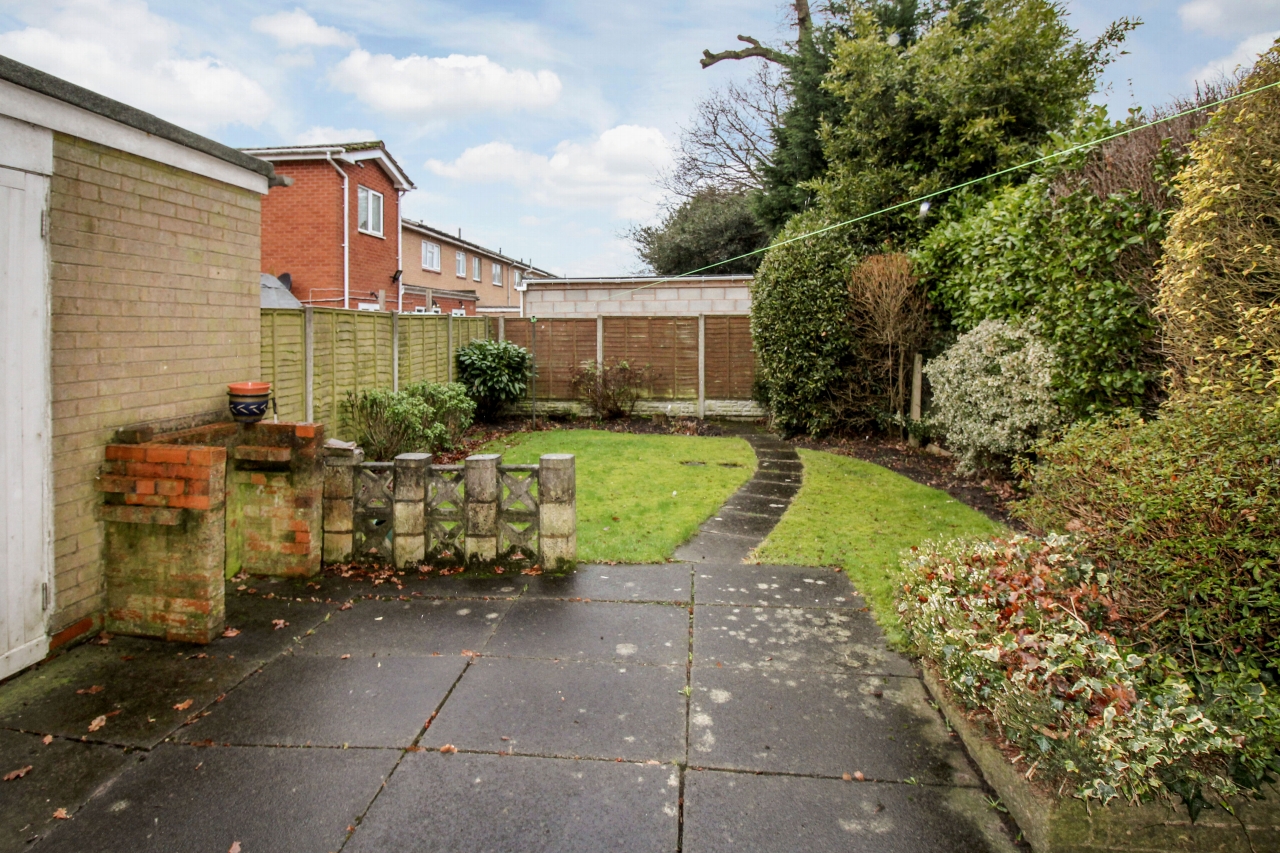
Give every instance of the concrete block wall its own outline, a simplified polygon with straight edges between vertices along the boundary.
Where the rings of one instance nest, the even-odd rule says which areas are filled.
[[[684,316],[700,314],[749,314],[751,307],[750,290],[748,284],[636,288],[575,286],[567,285],[556,286],[531,284],[525,295],[524,316],[590,318],[600,315],[659,316]]]
[[[225,383],[259,377],[259,194],[65,135],[55,134],[50,206],[50,245],[52,308],[53,451],[55,507],[55,598],[50,632],[69,640],[63,629],[92,630],[104,609],[103,523],[94,512],[101,499],[95,483],[104,452],[118,427],[215,411],[226,405]]]

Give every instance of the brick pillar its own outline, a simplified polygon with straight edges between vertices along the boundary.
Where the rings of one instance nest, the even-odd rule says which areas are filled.
[[[576,562],[576,480],[575,457],[571,454],[548,454],[540,457],[538,478],[539,498],[539,539],[540,561],[543,568],[553,570],[572,567]]]
[[[394,461],[394,531],[393,538],[394,550],[393,563],[396,568],[414,566],[425,560],[426,542],[426,505],[427,483],[432,456],[428,454],[409,453],[398,455]]]
[[[357,467],[365,459],[361,449],[328,448],[324,463],[324,509],[323,528],[324,532],[323,561],[328,564],[344,563],[352,560],[353,544],[354,492]]]
[[[468,562],[474,559],[492,560],[497,558],[497,521],[500,492],[498,473],[501,456],[495,453],[469,456],[465,461],[464,475],[465,535],[465,555]]]

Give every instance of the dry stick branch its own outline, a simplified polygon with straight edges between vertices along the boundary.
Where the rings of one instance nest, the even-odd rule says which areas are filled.
[[[762,45],[758,40],[749,36],[738,35],[738,40],[751,46],[741,50],[728,50],[713,54],[710,50],[704,49],[701,65],[704,69],[726,59],[738,60],[759,57],[771,62],[785,65],[789,63],[790,58],[787,54]]]

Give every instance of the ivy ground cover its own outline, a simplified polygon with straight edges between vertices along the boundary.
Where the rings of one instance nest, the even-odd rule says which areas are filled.
[[[1004,527],[939,490],[921,485],[878,465],[825,452],[799,450],[804,466],[802,489],[778,525],[756,551],[755,558],[765,563],[842,567],[856,588],[867,600],[892,643],[902,640],[894,597],[897,571],[903,551],[926,541],[996,534]]]
[[[653,563],[665,560],[754,473],[755,455],[743,439],[613,433],[586,429],[567,429],[510,435],[486,447],[484,452],[501,453],[508,464],[536,463],[542,453],[573,453],[576,457],[579,561],[584,562]]]

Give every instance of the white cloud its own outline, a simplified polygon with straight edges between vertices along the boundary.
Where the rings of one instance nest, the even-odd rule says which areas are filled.
[[[352,52],[332,69],[331,80],[336,88],[354,95],[370,107],[398,118],[423,122],[487,111],[533,109],[549,106],[558,100],[562,87],[558,76],[550,71],[509,70],[484,56],[453,55],[437,58],[414,55],[399,59],[387,54],[374,55],[359,49]]]
[[[1245,39],[1238,44],[1233,52],[1209,63],[1191,75],[1193,81],[1212,82],[1224,76],[1232,77],[1238,68],[1249,69],[1256,61],[1260,55],[1270,49],[1275,40],[1280,37],[1280,31],[1259,34]]]
[[[657,128],[620,124],[586,143],[562,141],[550,156],[517,149],[508,143],[493,142],[468,149],[450,164],[431,159],[426,165],[435,175],[461,181],[505,182],[518,186],[534,203],[558,207],[607,209],[620,218],[648,221],[657,214],[663,194],[656,184],[657,175],[672,162],[672,146]]]
[[[1179,7],[1178,12],[1185,29],[1201,31],[1213,36],[1226,37],[1256,34],[1261,30],[1273,30],[1280,26],[1280,0],[1192,0]]]
[[[299,145],[310,145],[348,143],[378,140],[378,136],[374,131],[354,128],[340,129],[329,126],[314,126],[294,136],[293,143]]]
[[[254,31],[270,35],[282,46],[289,49],[305,46],[327,47],[331,46],[346,47],[354,47],[357,43],[355,37],[334,27],[321,25],[305,11],[299,7],[290,12],[283,12],[257,17],[252,20],[251,26]]]
[[[64,0],[40,8],[41,24],[0,34],[0,53],[193,130],[204,132],[235,122],[257,127],[272,114],[273,100],[259,84],[237,70],[209,57],[183,57],[177,50],[182,30],[172,21],[151,13],[143,0]]]

